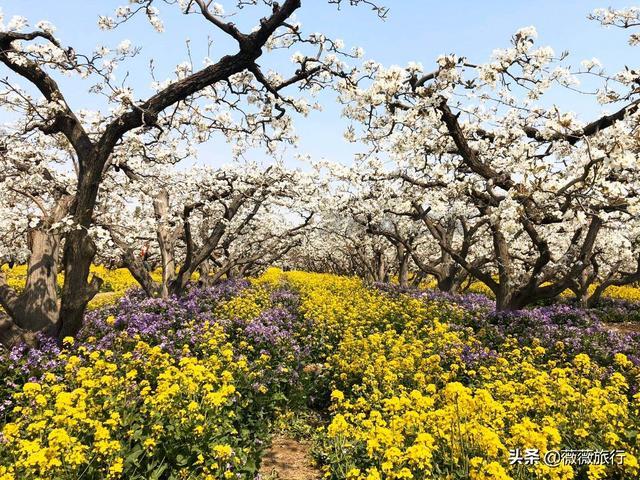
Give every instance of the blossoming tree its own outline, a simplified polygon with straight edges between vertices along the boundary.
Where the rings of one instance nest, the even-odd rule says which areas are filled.
[[[133,144],[139,150],[158,143],[205,141],[214,132],[220,132],[242,148],[264,144],[270,151],[279,142],[293,140],[290,110],[305,114],[310,107],[305,99],[286,96],[286,90],[294,87],[312,94],[331,83],[336,75],[348,81],[350,74],[339,56],[352,54],[341,51],[341,44],[318,34],[304,35],[301,25],[289,19],[303,6],[301,0],[249,2],[236,0],[237,12],[225,12],[221,5],[201,0],[138,0],[116,10],[115,16],[100,16],[99,24],[102,29],[111,29],[145,14],[156,30],[163,31],[158,5],[181,9],[183,14],[198,16],[214,30],[237,42],[237,50],[214,61],[208,60],[203,68],[197,69],[190,64],[179,64],[174,78],[156,82],[156,93],[144,100],[138,99],[132,89],[116,81],[115,70],[117,65],[136,55],[137,51],[127,40],[116,49],[101,47],[84,54],[81,48],[66,47],[55,37],[53,25],[43,21],[30,30],[26,19],[16,16],[0,28],[0,63],[9,76],[2,79],[2,105],[19,116],[17,123],[4,133],[2,144],[10,159],[18,159],[30,166],[21,172],[27,176],[36,161],[24,150],[23,142],[38,137],[56,149],[67,153],[66,168],[74,177],[64,195],[56,199],[46,194],[49,203],[40,217],[43,222],[68,217],[73,226],[65,232],[62,238],[64,283],[59,299],[39,282],[27,282],[26,296],[32,289],[40,300],[28,309],[23,308],[18,295],[1,280],[0,303],[11,316],[12,321],[3,321],[1,329],[11,339],[21,330],[39,330],[44,318],[51,333],[61,338],[79,331],[87,303],[99,289],[100,279],[94,277],[89,281],[89,269],[96,252],[95,244],[89,232],[106,173],[118,169],[118,159],[125,157]],[[72,110],[57,79],[60,75],[74,75],[86,80],[89,92],[106,97],[111,109],[106,113]],[[297,48],[307,52],[293,55],[295,67],[290,75],[262,70],[257,62],[265,50]],[[227,19],[229,14],[248,14],[261,7],[265,14],[247,34]],[[53,270],[42,271],[39,267],[30,269],[30,275],[53,275]],[[349,3],[373,6],[370,2],[356,0]],[[338,6],[341,0],[329,0]],[[374,6],[379,14],[385,10]]]
[[[149,296],[180,295],[197,271],[202,284],[210,284],[222,277],[253,270],[258,265],[267,266],[279,259],[300,242],[299,238],[314,216],[306,207],[315,189],[313,178],[298,171],[289,170],[278,164],[263,168],[250,163],[243,165],[231,165],[219,169],[195,168],[180,173],[167,168],[142,177],[130,172],[131,178],[120,183],[117,190],[110,193],[110,198],[99,207],[96,226],[103,231],[104,247],[98,250],[116,262],[122,261]],[[151,274],[157,265],[162,271],[162,281],[155,282]]]
[[[550,47],[535,47],[536,30],[532,26],[516,32],[508,49],[495,50],[491,62],[477,65],[457,55],[440,56],[436,70],[427,74],[419,64],[386,68],[372,61],[365,65],[367,74],[357,88],[346,84],[343,93],[346,115],[354,121],[346,136],[370,144],[369,156],[389,159],[395,167],[382,174],[397,184],[390,190],[402,189],[403,208],[394,214],[409,217],[423,224],[443,251],[473,277],[483,282],[495,293],[498,309],[517,309],[541,300],[554,298],[568,288],[584,293],[590,283],[615,284],[637,280],[638,254],[631,246],[637,242],[639,172],[637,131],[639,118],[638,74],[631,68],[610,76],[594,60],[585,62],[577,70],[566,63],[566,55],[556,56]],[[546,93],[560,89],[580,90],[580,78],[604,80],[594,95],[600,103],[615,106],[614,111],[586,123],[558,106],[547,108],[540,103]],[[633,23],[632,12],[596,11],[593,16],[604,23],[630,27]],[[456,199],[460,222],[454,235],[447,235],[446,224],[451,221],[451,198]],[[603,244],[626,245],[624,260]],[[381,174],[371,168],[371,176],[380,180]],[[464,236],[469,247],[460,252]]]

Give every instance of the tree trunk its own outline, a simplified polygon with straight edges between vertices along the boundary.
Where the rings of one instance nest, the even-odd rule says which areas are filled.
[[[31,346],[35,346],[37,342],[35,332],[26,331],[17,326],[10,318],[0,318],[0,345],[3,345],[8,348],[21,344],[26,344]]]
[[[62,292],[60,313],[57,324],[51,332],[60,339],[70,336],[75,336],[82,326],[84,314],[88,303],[99,290],[104,281],[94,275],[89,282],[90,268],[96,252],[96,248],[88,233],[89,226],[91,226],[103,169],[107,158],[111,152],[110,148],[99,156],[93,145],[87,145],[85,151],[78,153],[78,162],[80,166],[80,172],[72,218],[78,227],[65,237],[65,247],[63,259],[65,278]]]
[[[169,198],[167,190],[163,190],[153,201],[154,210],[156,218],[157,231],[157,235],[162,261],[162,277],[161,296],[166,300],[169,296],[169,291],[171,283],[176,279],[176,266],[174,250],[175,246],[175,239],[169,221]]]
[[[437,279],[437,289],[443,292],[449,292],[454,293],[452,292],[453,288],[453,278],[448,275]]]
[[[505,311],[512,310],[513,308],[510,301],[510,296],[501,286],[495,294],[496,296],[496,311]]]
[[[597,285],[592,294],[587,298],[585,298],[585,308],[593,308],[597,306],[600,302],[603,294],[606,289],[610,284],[606,281]]]
[[[145,265],[145,262],[131,251],[123,244],[122,248],[124,251],[124,259],[123,257],[124,264],[134,278],[149,297],[155,297],[159,295],[161,291],[161,286],[156,282],[152,278],[149,271]]]
[[[461,267],[451,259],[447,259],[448,262],[443,269],[446,273],[444,277],[438,281],[438,288],[442,291],[455,294],[460,292],[462,285],[469,275],[467,271]]]
[[[411,282],[411,285],[418,288],[426,276],[424,272],[420,271],[417,271]]]
[[[376,257],[377,268],[376,271],[376,276],[375,280],[378,282],[384,282],[385,280],[387,268],[386,263],[383,252],[377,252]]]
[[[220,265],[214,272],[209,261],[204,261],[198,268],[200,275],[200,283],[205,287],[209,287],[214,285],[225,275],[229,278],[234,277],[229,272],[235,264],[233,261],[228,261]]]
[[[57,292],[57,278],[62,235],[48,232],[52,225],[62,219],[67,213],[74,197],[65,195],[58,200],[50,213],[44,217],[40,227],[29,232],[28,244],[31,252],[28,264],[26,281],[24,289],[19,295],[5,283],[4,275],[0,276],[0,303],[12,319],[1,322],[0,344],[14,344],[21,340],[33,343],[34,333],[43,330],[53,331],[60,317],[60,304]]]
[[[511,262],[511,258],[507,242],[501,230],[499,224],[491,225],[493,241],[494,251],[497,260],[498,274],[499,281],[497,287],[494,291],[496,298],[496,310],[512,310],[513,292]]]
[[[16,304],[12,316],[17,326],[26,330],[35,331],[50,327],[56,323],[59,316],[60,306],[57,293],[57,282],[58,267],[57,262],[60,245],[60,236],[52,235],[42,230],[34,230],[29,233],[29,241],[31,253],[28,264],[27,277],[25,287]]]
[[[58,322],[53,332],[59,340],[69,336],[74,337],[82,327],[84,314],[88,303],[98,292],[104,280],[94,276],[87,283],[90,273],[90,267],[96,252],[95,246],[87,233],[84,229],[74,231],[67,237],[64,257],[65,273],[65,280],[62,292],[62,299]]]
[[[573,282],[575,283],[569,288],[575,296],[576,304],[581,308],[586,308],[588,303],[589,297],[587,293],[588,287],[583,284],[577,282]]]
[[[401,243],[396,246],[397,254],[398,266],[399,270],[398,273],[398,277],[399,285],[404,288],[409,287],[409,262],[410,254]]]

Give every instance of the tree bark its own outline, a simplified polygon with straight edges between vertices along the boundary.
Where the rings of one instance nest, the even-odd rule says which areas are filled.
[[[57,291],[57,277],[59,269],[59,259],[62,240],[61,234],[49,232],[53,224],[65,217],[73,200],[73,196],[65,195],[57,200],[52,210],[44,215],[41,225],[37,228],[30,231],[28,241],[31,253],[28,264],[26,281],[24,290],[19,294],[8,286],[4,275],[0,275],[0,302],[12,320],[5,323],[2,328],[0,343],[13,343],[21,338],[25,341],[30,336],[29,332],[54,329],[60,315],[60,304]]]
[[[96,252],[96,248],[87,231],[93,222],[93,216],[104,166],[112,151],[98,152],[92,145],[78,156],[78,162],[80,166],[79,178],[73,212],[73,218],[77,228],[66,236],[63,260],[65,276],[62,292],[61,308],[58,322],[53,332],[60,339],[69,336],[75,336],[82,326],[84,314],[88,303],[98,292],[104,280],[93,276],[89,282],[90,268]]]
[[[157,237],[161,255],[162,269],[162,283],[160,293],[163,299],[169,298],[169,290],[171,283],[175,280],[176,274],[175,247],[175,236],[169,222],[169,196],[167,191],[163,190],[153,201],[154,210],[156,218],[157,232]]]
[[[59,235],[52,235],[42,230],[34,230],[29,233],[29,241],[31,253],[28,264],[27,277],[25,288],[13,310],[13,318],[17,326],[26,330],[35,331],[51,326],[57,322],[60,308],[57,291],[58,258],[61,240]]]
[[[409,253],[405,247],[400,243],[396,244],[397,254],[397,258],[399,271],[398,272],[398,277],[399,283],[401,287],[405,288],[409,287],[409,261],[410,257]]]
[[[386,263],[384,256],[384,251],[378,251],[375,258],[376,260],[376,272],[375,281],[380,282],[384,282],[386,277],[387,268]]]
[[[64,256],[65,279],[62,292],[62,299],[58,322],[53,332],[59,340],[69,336],[74,337],[82,327],[84,314],[89,301],[98,293],[103,281],[100,277],[93,276],[89,282],[87,280],[90,274],[90,267],[96,252],[95,246],[85,230],[76,230],[67,237],[67,243]]]
[[[210,287],[212,284],[211,273],[212,269],[209,261],[208,260],[203,262],[198,268],[199,278],[199,283],[204,287]]]

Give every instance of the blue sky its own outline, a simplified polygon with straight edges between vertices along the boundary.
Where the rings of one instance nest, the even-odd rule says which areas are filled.
[[[451,0],[447,2],[431,0],[379,0],[390,8],[389,19],[382,21],[364,7],[353,8],[345,5],[340,12],[323,0],[303,0],[303,6],[297,16],[306,32],[320,32],[345,41],[346,45],[364,47],[366,57],[388,65],[418,61],[430,69],[438,55],[448,53],[462,54],[475,63],[487,60],[493,49],[507,46],[511,34],[522,26],[535,25],[539,33],[538,44],[551,45],[557,53],[568,49],[575,64],[586,58],[598,57],[609,71],[614,71],[626,64],[637,66],[640,50],[627,46],[625,33],[615,29],[605,29],[585,17],[597,7],[629,7],[632,3],[619,1],[568,0]],[[24,15],[33,24],[44,18],[57,25],[57,35],[65,45],[73,45],[76,50],[89,52],[97,43],[115,46],[125,38],[142,48],[142,55],[118,71],[121,78],[129,70],[129,82],[140,99],[149,94],[150,78],[146,67],[150,58],[155,58],[157,78],[167,78],[176,64],[186,59],[185,39],[189,37],[196,65],[206,55],[207,35],[213,38],[212,59],[234,51],[235,46],[199,18],[182,16],[175,7],[163,8],[161,16],[167,28],[163,34],[156,33],[142,17],[121,29],[110,32],[99,31],[95,22],[99,14],[109,14],[127,0],[0,0],[6,22],[12,15]],[[340,106],[335,104],[330,95],[322,96],[324,112],[314,112],[307,118],[296,118],[296,128],[301,138],[298,152],[349,164],[357,147],[346,143],[341,135],[347,123],[340,118]],[[64,80],[60,82],[73,108],[93,109],[102,107],[101,101],[86,92],[82,82]],[[563,108],[577,112],[586,119],[599,115],[602,109],[590,98],[577,95],[569,95],[555,99]],[[217,165],[229,161],[229,147],[218,141],[201,147],[200,162]],[[289,53],[285,56],[264,57],[260,64],[290,73]],[[255,23],[255,9],[246,8],[244,15]],[[230,10],[233,0],[217,0]],[[265,157],[261,152],[251,152],[256,158]],[[237,24],[244,25],[244,17],[238,17]],[[293,158],[290,150],[285,158]]]

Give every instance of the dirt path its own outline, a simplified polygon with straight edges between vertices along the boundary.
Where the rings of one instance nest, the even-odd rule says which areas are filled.
[[[607,328],[613,331],[621,333],[636,333],[640,332],[640,322],[621,322],[619,323],[607,323],[605,324]]]
[[[284,436],[275,436],[271,446],[263,458],[260,473],[262,478],[266,480],[316,480],[321,478],[321,472],[313,466],[313,462],[309,452],[309,444]]]

